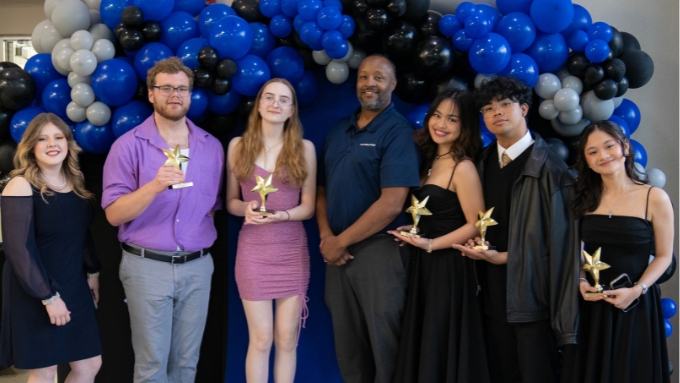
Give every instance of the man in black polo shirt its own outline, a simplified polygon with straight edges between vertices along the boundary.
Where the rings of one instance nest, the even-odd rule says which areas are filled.
[[[402,212],[409,188],[419,186],[418,155],[413,139],[413,130],[409,122],[395,110],[391,102],[391,95],[396,85],[394,65],[384,56],[374,55],[365,58],[358,69],[357,96],[361,105],[354,114],[338,121],[328,133],[320,161],[316,212],[321,238],[321,252],[328,265],[326,269],[326,302],[332,315],[337,358],[344,383],[362,382],[390,383],[395,366],[407,280],[404,269],[406,258],[393,238],[385,234],[386,229],[392,229],[406,223]]]
[[[474,95],[488,129],[497,137],[485,150],[478,165],[487,209],[494,207],[493,217],[499,224],[488,229],[486,239],[496,250],[475,250],[468,247],[453,245],[471,258],[484,261],[476,263],[483,301],[492,382],[548,383],[557,381],[556,373],[559,361],[557,347],[576,343],[578,312],[579,245],[578,234],[570,207],[573,191],[573,181],[564,162],[553,154],[544,140],[535,133],[528,131],[526,117],[531,101],[531,89],[519,80],[508,77],[498,77],[482,84]]]

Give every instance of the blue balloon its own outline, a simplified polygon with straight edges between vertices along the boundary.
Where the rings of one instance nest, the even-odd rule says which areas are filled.
[[[316,78],[311,71],[306,70],[299,81],[294,83],[293,84],[299,106],[302,107],[310,105],[316,98],[318,94],[318,86]]]
[[[304,20],[301,15],[300,16],[299,14],[294,17],[293,22],[294,29],[295,29],[299,34],[302,27],[307,21]]]
[[[513,52],[518,53],[523,51],[530,47],[536,38],[537,32],[534,24],[530,17],[523,13],[516,12],[505,15],[499,22],[495,30],[500,35],[506,38]]]
[[[346,56],[349,51],[349,46],[347,40],[343,40],[339,46],[338,46],[334,49],[326,50],[327,55],[333,59],[341,59]]]
[[[173,52],[166,46],[160,43],[153,42],[147,44],[140,49],[134,59],[134,68],[138,76],[141,80],[146,81],[148,72],[155,64],[157,62],[170,57],[173,56]]]
[[[574,15],[572,20],[569,26],[561,32],[565,37],[569,37],[572,33],[578,30],[587,31],[592,24],[592,20],[591,16],[587,10],[582,6],[578,4],[573,4],[574,10]]]
[[[60,117],[63,120],[68,120],[68,117],[66,113],[66,108],[71,101],[71,97],[70,95],[71,89],[66,79],[57,79],[46,85],[42,95],[42,105],[47,112],[53,113]]]
[[[342,15],[342,21],[340,25],[337,29],[342,35],[345,39],[347,39],[351,37],[354,33],[355,29],[355,23],[353,19],[353,18],[348,15]]]
[[[677,306],[673,299],[669,298],[661,298],[661,306],[664,319],[669,319],[673,317],[677,312]]]
[[[299,35],[302,41],[314,50],[322,50],[323,48],[321,41],[323,36],[324,31],[319,27],[317,22],[311,21],[306,23],[301,27]]]
[[[156,0],[152,1],[144,0],[133,0],[133,5],[138,7],[142,12],[145,20],[161,21],[169,15],[173,10],[175,4],[175,0]]]
[[[474,14],[479,14],[483,15],[487,17],[491,20],[492,25],[492,29],[496,27],[501,17],[497,10],[493,6],[484,3],[480,3],[475,5],[475,10]]]
[[[467,18],[471,15],[476,12],[475,4],[470,2],[466,1],[459,4],[456,9],[455,14],[458,19],[463,26]]]
[[[589,27],[587,31],[589,36],[591,40],[599,39],[603,41],[608,44],[613,36],[613,30],[609,24],[602,22],[596,22]]]
[[[430,106],[428,104],[416,105],[405,117],[412,124],[413,129],[420,129],[425,127],[425,118]]]
[[[210,29],[209,44],[219,52],[220,58],[226,57],[235,60],[244,57],[249,51],[253,44],[253,33],[249,24],[243,19],[237,16],[227,16],[213,25]]]
[[[495,137],[493,138],[487,134],[481,133],[482,143],[482,147],[485,148],[492,143],[495,139]]]
[[[535,60],[539,67],[541,73],[549,72],[554,73],[565,64],[569,55],[569,50],[563,36],[558,33],[550,34],[538,33],[534,43],[524,52]]]
[[[211,92],[208,92],[208,108],[210,111],[219,115],[225,115],[231,113],[237,109],[239,105],[241,99],[241,95],[233,87],[227,94],[219,96]]]
[[[471,47],[475,39],[471,38],[464,29],[461,29],[455,33],[452,39],[452,43],[457,50],[464,52],[468,51]]]
[[[271,78],[270,70],[265,61],[258,56],[250,55],[246,55],[245,57],[237,62],[238,69],[236,73],[232,78],[233,89],[234,89],[239,93],[246,96],[255,96],[265,82]]]
[[[271,77],[286,78],[291,84],[300,81],[304,73],[304,61],[298,52],[293,48],[286,46],[282,46],[275,49],[267,56],[266,61],[271,71]]]
[[[575,30],[568,38],[568,45],[571,50],[578,52],[583,52],[590,41],[587,32],[580,30]]]
[[[455,33],[463,27],[463,25],[458,19],[455,15],[450,14],[446,14],[440,19],[438,23],[439,31],[444,35],[448,37],[452,37]]]
[[[124,61],[119,59],[113,58],[100,63],[92,75],[92,88],[97,98],[104,103],[110,106],[119,106],[125,104],[133,98],[137,90],[138,83],[136,74],[134,68]]]
[[[188,13],[193,16],[198,16],[204,8],[206,3],[205,0],[175,0],[175,5],[173,11],[180,11]]]
[[[584,51],[586,56],[591,62],[596,63],[600,63],[606,60],[610,52],[610,49],[607,43],[603,40],[598,39],[594,39],[587,43]]]
[[[99,9],[102,22],[106,25],[111,29],[115,29],[118,24],[121,23],[122,19],[121,15],[123,10],[127,7],[133,5],[131,0],[102,0]]]
[[[298,13],[307,21],[316,21],[318,13],[323,5],[321,0],[299,0],[298,5]]]
[[[504,15],[507,15],[514,12],[520,12],[527,15],[530,13],[530,7],[533,0],[496,0],[496,5],[499,12]]]
[[[523,53],[516,53],[511,55],[510,61],[504,69],[498,73],[501,76],[509,76],[514,77],[525,82],[529,88],[533,88],[538,81],[539,73],[538,65],[536,63],[533,58]]]
[[[37,94],[42,94],[43,91],[46,85],[52,81],[64,78],[54,67],[51,60],[51,55],[47,53],[39,53],[29,58],[24,67],[24,70],[31,75],[31,77],[35,80],[37,88]]]
[[[259,9],[262,14],[268,18],[272,18],[277,15],[282,13],[281,6],[281,0],[259,0]]]
[[[20,142],[23,135],[30,122],[38,115],[46,111],[39,107],[29,107],[20,110],[15,113],[12,117],[10,121],[10,132],[11,136],[16,143]]]
[[[565,145],[563,141],[558,138],[549,138],[545,140],[548,144],[551,151],[555,154],[561,159],[566,162],[569,156],[569,148]]]
[[[273,50],[276,44],[275,38],[266,25],[259,22],[253,22],[249,24],[252,31],[253,41],[252,46],[247,54],[252,54],[264,58]]]
[[[664,319],[664,326],[666,338],[669,338],[672,334],[673,329],[672,325],[668,319]]]
[[[210,46],[207,40],[198,36],[197,38],[193,38],[186,41],[177,49],[176,55],[181,59],[185,66],[186,66],[192,70],[201,65],[198,61],[198,54],[202,47]]]
[[[618,116],[614,115],[613,115],[607,120],[615,123],[620,127],[627,138],[630,139],[630,129],[626,121],[622,118]]]
[[[208,107],[209,101],[209,96],[208,91],[200,88],[195,88],[192,90],[190,107],[187,113],[187,117],[191,120],[195,122],[205,113]]]
[[[480,130],[482,134],[487,136],[491,138],[493,140],[495,140],[495,135],[489,131],[487,126],[486,125],[482,114],[479,114],[479,118]]]
[[[480,38],[485,35],[491,31],[493,27],[491,19],[487,16],[482,14],[473,14],[466,19],[465,25],[465,29],[468,35],[473,38]]]
[[[648,160],[647,153],[645,149],[642,144],[635,140],[631,138],[630,143],[633,155],[634,162],[638,163],[644,167],[646,167]]]
[[[180,11],[174,12],[160,22],[162,32],[160,42],[170,48],[175,53],[181,44],[188,40],[199,36],[199,31],[198,24],[192,15],[185,12]]]
[[[338,28],[342,22],[342,16],[341,12],[338,8],[333,6],[321,8],[317,15],[317,21],[320,27],[328,31],[334,30]]]
[[[292,20],[288,17],[282,14],[276,14],[270,21],[269,27],[272,35],[279,38],[284,38],[290,35],[293,29],[293,24]]]
[[[322,40],[322,44],[323,48],[327,51],[335,51],[339,49],[343,44],[347,46],[346,41],[338,31],[333,30],[331,31],[327,31],[323,33]],[[337,59],[342,58],[344,55],[340,57],[331,57]]]
[[[86,120],[76,125],[75,137],[76,141],[85,151],[98,154],[106,153],[110,148],[116,138],[112,130],[111,121],[102,126],[98,126],[94,125],[87,120]]]
[[[509,62],[511,54],[511,49],[509,44],[505,38],[495,33],[491,33],[481,38],[475,40],[470,49],[468,58],[471,65],[477,72],[485,74],[494,74],[499,72],[505,68]]]
[[[636,131],[640,124],[641,118],[641,114],[639,109],[635,103],[628,99],[623,99],[620,105],[614,110],[613,115],[620,117],[626,122],[630,130],[631,135]]]
[[[222,3],[216,3],[209,5],[202,10],[199,16],[198,22],[200,34],[203,37],[208,38],[210,35],[210,28],[215,24],[227,16],[237,16],[236,12],[230,7]]]
[[[285,15],[291,18],[295,18],[298,14],[298,8],[299,0],[282,0],[281,5],[281,9],[284,15]]]
[[[569,27],[574,17],[574,8],[571,0],[536,0],[531,4],[530,11],[531,17],[535,24],[537,29],[545,33],[558,33]]]
[[[117,138],[139,125],[152,115],[153,111],[152,107],[145,103],[140,101],[133,100],[121,106],[114,111],[111,120],[111,125],[113,134]]]
[[[323,0],[323,5],[324,7],[331,6],[338,8],[340,12],[342,12],[343,8],[342,2],[339,0]]]

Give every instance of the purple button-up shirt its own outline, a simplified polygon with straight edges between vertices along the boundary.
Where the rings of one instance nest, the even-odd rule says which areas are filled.
[[[185,177],[185,182],[193,182],[193,186],[179,189],[168,189],[157,195],[145,211],[136,218],[119,226],[118,239],[122,242],[130,243],[146,248],[164,251],[197,251],[211,246],[215,240],[217,235],[211,211],[222,209],[222,204],[219,196],[224,170],[224,149],[217,139],[187,119],[189,130],[189,164]],[[134,191],[154,179],[159,169],[167,158],[161,149],[168,149],[168,145],[159,134],[152,114],[148,119],[116,140],[109,153],[104,168],[102,206],[105,209],[120,197]]]

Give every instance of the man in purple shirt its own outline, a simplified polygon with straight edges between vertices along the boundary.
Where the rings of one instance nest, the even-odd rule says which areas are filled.
[[[219,195],[224,163],[224,151],[218,140],[185,118],[190,105],[193,74],[178,58],[173,57],[157,63],[148,73],[148,95],[155,112],[144,122],[119,138],[112,146],[104,167],[102,206],[110,223],[119,227],[118,237],[124,250],[119,273],[125,290],[131,323],[133,348],[135,353],[134,382],[193,382],[207,313],[213,262],[208,250],[217,236],[212,214],[221,207]],[[163,150],[173,150],[177,145],[189,160],[181,163],[181,170],[165,165],[167,158]],[[193,183],[192,187],[177,188],[170,187],[180,183]]]

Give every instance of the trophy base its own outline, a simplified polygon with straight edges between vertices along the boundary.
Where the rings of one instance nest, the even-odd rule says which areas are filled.
[[[495,246],[485,245],[476,245],[478,246],[474,246],[473,249],[478,250],[496,250]]]
[[[410,237],[412,235],[416,238],[420,238],[421,236],[421,234],[413,234],[409,231],[401,231],[400,234],[401,236],[406,237]]]
[[[275,211],[267,210],[264,211],[260,210],[259,212],[263,218],[265,218],[275,213]]]
[[[175,184],[170,186],[171,189],[179,189],[193,186],[193,182],[185,182],[183,183]]]
[[[605,292],[594,293],[592,292],[586,292],[585,295],[588,298],[594,298],[601,297],[605,296]]]

